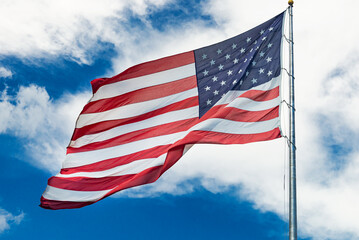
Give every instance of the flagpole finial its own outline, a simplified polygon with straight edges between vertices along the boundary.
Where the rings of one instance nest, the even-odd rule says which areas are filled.
[[[288,3],[291,7],[293,7],[294,1],[293,0],[289,0]]]

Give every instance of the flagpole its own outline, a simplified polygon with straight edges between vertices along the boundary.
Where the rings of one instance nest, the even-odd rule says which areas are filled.
[[[289,119],[290,119],[289,140],[290,143],[289,148],[289,154],[290,158],[289,167],[289,213],[289,240],[297,240],[297,207],[296,184],[296,156],[295,133],[295,117],[294,78],[294,63],[293,44],[294,46],[293,37],[293,0],[288,0],[289,8],[289,64],[290,86],[290,100],[289,98],[291,109]]]

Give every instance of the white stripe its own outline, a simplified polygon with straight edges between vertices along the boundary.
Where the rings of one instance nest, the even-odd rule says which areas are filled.
[[[181,79],[196,75],[195,64],[191,62],[191,64],[151,74],[122,81],[106,85],[99,88],[90,101],[94,101],[114,97],[126,93],[151,86],[158,85],[175,81]]]
[[[43,192],[43,197],[49,200],[63,201],[84,202],[95,201],[100,199],[112,190],[94,191],[81,191],[67,190],[54,187],[48,185],[44,193]]]
[[[175,94],[161,98],[122,106],[117,108],[102,112],[97,113],[81,114],[77,121],[76,128],[80,128],[88,125],[104,121],[122,119],[136,116],[147,113],[152,111],[180,101],[192,97],[197,96],[198,92],[197,87]]]
[[[216,104],[217,105],[227,104],[231,102],[235,99],[237,98],[244,93],[250,90],[255,90],[266,91],[271,90],[279,86],[281,81],[281,75],[277,76],[279,77],[273,78],[269,81],[263,84],[257,86],[253,88],[246,90],[234,90],[227,92],[227,94],[219,100]]]
[[[281,100],[281,98],[279,97],[266,101],[260,102],[252,100],[247,98],[243,98],[239,97],[225,107],[233,107],[244,110],[251,111],[261,111],[276,107],[277,106],[280,104]]]
[[[199,130],[217,132],[233,134],[255,134],[260,133],[267,132],[274,129],[279,126],[279,118],[275,118],[270,120],[257,122],[239,122],[230,120],[213,118],[215,119],[209,119],[193,127],[193,130]]]
[[[164,154],[156,158],[143,159],[139,160],[123,165],[112,168],[107,170],[94,172],[80,172],[69,174],[57,174],[56,177],[70,178],[71,177],[80,177],[99,178],[113,176],[121,176],[131,174],[136,174],[141,172],[152,167],[160,166],[163,165],[167,156],[167,153]]]
[[[171,144],[184,137],[187,133],[187,131],[166,135],[145,139],[104,149],[95,150],[86,152],[73,153],[67,154],[64,162],[62,168],[67,168],[80,166],[89,164],[112,158],[119,157],[134,153],[140,151],[163,145]]]
[[[81,147],[88,144],[102,141],[110,139],[120,135],[135,131],[165,124],[177,121],[182,120],[198,117],[199,113],[198,112],[198,106],[190,108],[169,112],[147,119],[142,121],[116,127],[100,133],[85,135],[79,138],[74,141],[71,141],[70,146],[76,148]]]

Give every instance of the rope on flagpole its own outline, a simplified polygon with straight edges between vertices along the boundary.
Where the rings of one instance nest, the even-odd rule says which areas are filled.
[[[287,38],[285,34],[283,34],[283,36],[288,43],[290,44],[291,43],[295,43],[293,41]]]
[[[296,150],[297,148],[293,142],[292,142],[288,136],[284,135],[283,138],[285,138],[287,141],[288,148],[289,147],[293,146]]]
[[[295,78],[295,77],[289,73],[287,69],[286,68],[282,68],[280,69],[285,70],[288,76],[293,78],[294,80]]]
[[[296,111],[295,107],[290,104],[285,100],[282,100],[281,103],[285,103],[289,109],[294,109],[292,110]]]

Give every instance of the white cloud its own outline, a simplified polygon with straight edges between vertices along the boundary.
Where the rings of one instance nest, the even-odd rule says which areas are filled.
[[[21,222],[24,218],[25,214],[22,212],[17,215],[15,215],[1,208],[0,209],[0,234],[4,232],[6,230],[10,229],[10,225],[13,224],[20,224]]]
[[[6,133],[23,138],[27,143],[25,145],[28,152],[33,158],[32,163],[40,167],[54,172],[58,171],[65,156],[66,148],[75,125],[75,121],[83,106],[89,99],[91,94],[87,92],[74,95],[72,94],[64,94],[60,99],[53,101],[49,96],[45,88],[34,85],[26,87],[22,86],[14,97],[8,95],[6,89],[1,93],[0,104],[0,133]]]
[[[119,1],[107,0],[100,1],[94,0],[80,0],[74,1],[70,0],[56,1],[35,0],[31,1],[21,0],[4,0],[0,12],[0,32],[5,33],[0,35],[0,55],[15,55],[21,58],[32,59],[39,57],[47,57],[60,55],[64,55],[78,62],[87,64],[91,63],[93,53],[100,50],[99,42],[107,42],[119,44],[126,39],[130,39],[131,35],[122,28],[128,11],[137,16],[142,16],[152,10],[165,5],[167,1],[163,0],[159,1],[151,0]]]
[[[0,78],[11,78],[13,74],[11,70],[8,69],[1,66],[0,67]]]

